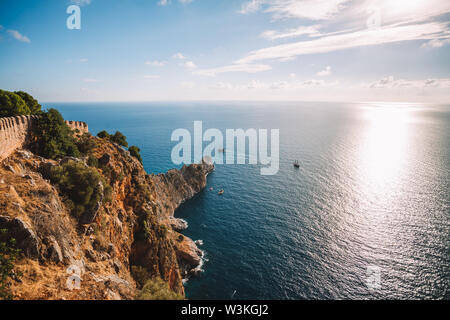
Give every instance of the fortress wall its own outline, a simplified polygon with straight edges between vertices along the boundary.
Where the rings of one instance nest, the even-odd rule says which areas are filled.
[[[29,116],[21,116],[0,118],[0,161],[6,158],[18,148],[21,148],[30,141],[32,135],[33,127],[39,119],[39,117],[34,115]],[[78,129],[82,133],[89,133],[87,124],[79,121],[66,121],[66,124],[73,130]]]

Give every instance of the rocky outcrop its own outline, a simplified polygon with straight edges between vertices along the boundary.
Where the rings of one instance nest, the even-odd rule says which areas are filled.
[[[99,161],[98,171],[112,188],[111,201],[100,201],[97,207],[79,220],[72,216],[64,201],[64,195],[46,179],[51,168],[69,160],[81,161],[86,164],[86,159],[68,159],[58,162],[40,157],[27,150],[19,149],[0,163],[0,228],[5,225],[8,230],[8,236],[16,238],[23,253],[15,268],[23,274],[20,282],[13,282],[11,287],[15,296],[20,299],[132,299],[139,289],[131,272],[134,267],[144,268],[150,277],[158,276],[165,280],[173,291],[183,294],[182,276],[201,265],[202,253],[193,241],[179,233],[187,225],[173,216],[176,208],[183,202],[193,197],[206,186],[206,175],[215,168],[206,162],[184,167],[180,170],[172,170],[165,174],[155,175],[147,174],[141,164],[123,148],[109,141],[91,137],[98,142],[93,154]],[[79,289],[69,289],[66,282],[68,275],[67,270],[78,270],[82,284]]]

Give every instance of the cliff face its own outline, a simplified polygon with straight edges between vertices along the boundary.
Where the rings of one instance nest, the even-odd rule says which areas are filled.
[[[12,281],[12,292],[17,299],[133,299],[137,290],[137,285],[131,271],[133,266],[144,268],[150,277],[158,276],[167,282],[173,291],[183,295],[182,274],[196,267],[200,263],[201,253],[191,239],[180,235],[177,231],[177,220],[173,218],[174,210],[184,201],[191,198],[206,186],[206,175],[215,168],[205,163],[186,166],[179,170],[172,170],[165,174],[155,175],[147,174],[140,163],[121,147],[106,140],[91,137],[98,142],[94,152],[100,163],[98,170],[112,188],[111,202],[103,202],[87,224],[83,225],[71,215],[58,188],[50,183],[47,176],[49,168],[59,163],[42,158],[20,148],[0,163],[0,228],[7,228],[10,235],[14,237],[23,254],[16,264],[16,270],[23,275]],[[78,288],[76,281],[68,280],[74,272],[81,280]]]

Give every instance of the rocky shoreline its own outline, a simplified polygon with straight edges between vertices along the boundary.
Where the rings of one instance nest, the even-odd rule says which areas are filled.
[[[141,163],[120,146],[107,140],[91,137],[95,141],[99,142],[93,153],[99,161],[98,171],[112,189],[109,201],[102,199],[89,215],[78,221],[72,216],[62,193],[48,178],[48,172],[51,168],[72,161],[77,161],[87,166],[87,158],[52,160],[44,159],[27,150],[18,149],[0,163],[0,228],[8,228],[9,235],[17,238],[19,247],[22,251],[21,257],[16,264],[16,270],[22,274],[21,278],[12,281],[11,288],[14,296],[20,299],[133,299],[139,290],[138,280],[134,270],[143,270],[148,277],[161,277],[174,292],[184,295],[183,278],[198,271],[202,264],[203,253],[193,240],[179,233],[188,227],[186,222],[174,217],[174,213],[181,203],[189,200],[206,187],[207,175],[214,170],[214,165],[204,162],[183,167],[179,170],[173,169],[164,174],[155,175],[146,173]],[[81,287],[74,291],[66,286],[67,268],[80,269]]]

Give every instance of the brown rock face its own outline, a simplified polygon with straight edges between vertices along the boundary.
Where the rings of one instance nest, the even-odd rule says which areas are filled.
[[[15,268],[23,274],[20,281],[13,281],[11,288],[17,299],[133,299],[138,289],[131,273],[132,266],[144,267],[150,276],[158,276],[167,281],[172,290],[183,294],[182,275],[186,269],[195,268],[200,262],[201,252],[187,236],[180,243],[180,234],[173,230],[171,220],[175,209],[183,202],[191,198],[206,186],[206,175],[215,168],[211,165],[204,163],[184,167],[180,170],[170,170],[167,174],[153,175],[147,174],[140,163],[121,147],[106,140],[91,137],[98,142],[93,154],[101,163],[97,169],[112,189],[109,203],[104,199],[88,219],[78,220],[71,214],[64,201],[64,195],[46,179],[50,168],[59,162],[41,158],[26,150],[18,150],[0,163],[0,228],[7,227],[9,235],[16,238],[23,253]],[[67,280],[74,269],[81,282],[79,288],[69,288]]]

